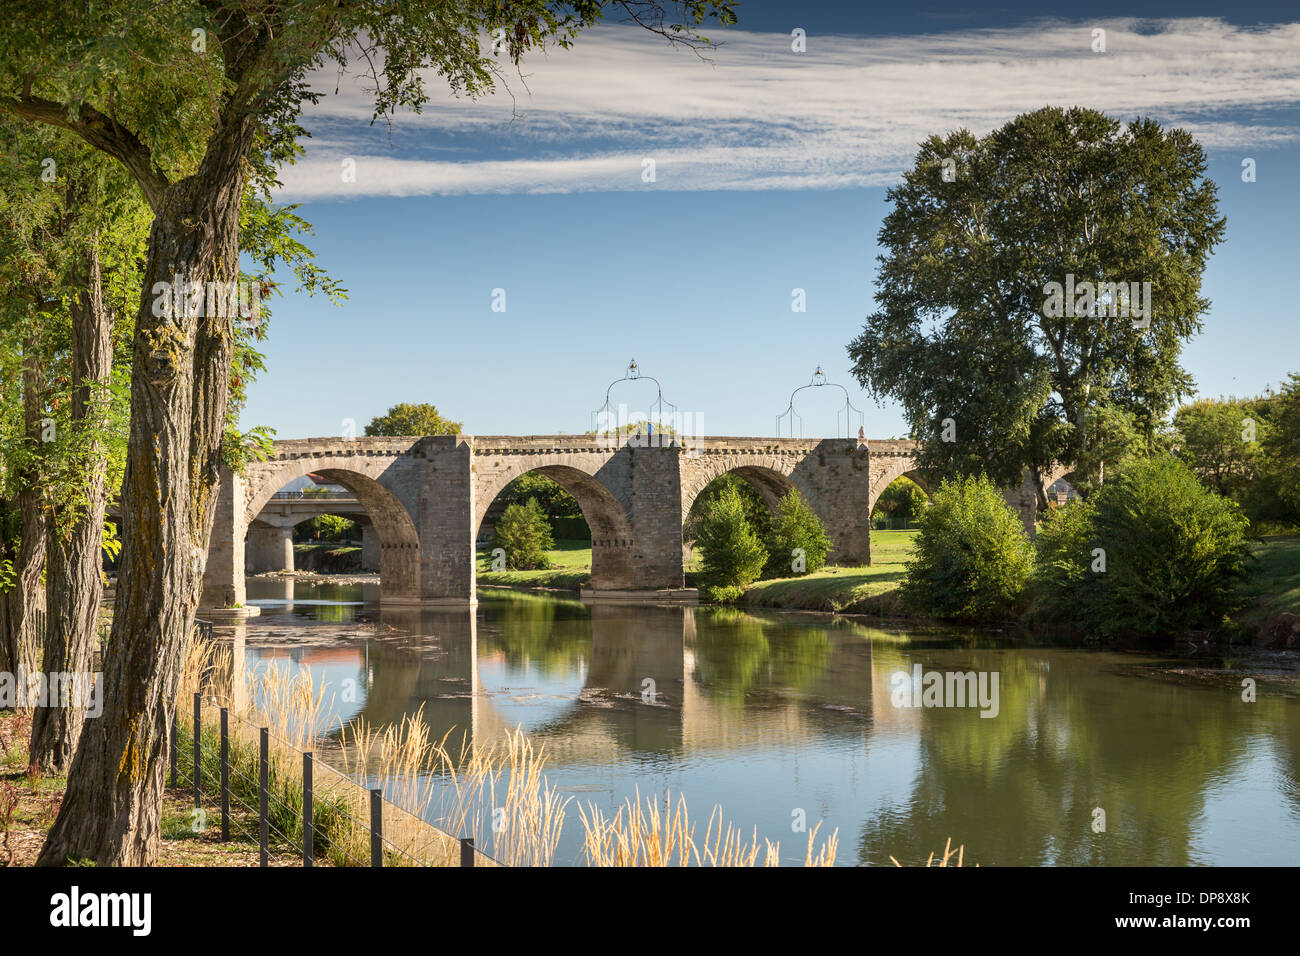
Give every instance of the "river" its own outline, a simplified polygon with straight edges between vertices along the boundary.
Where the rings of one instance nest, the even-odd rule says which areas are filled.
[[[612,813],[629,795],[684,794],[701,831],[714,804],[746,831],[781,842],[783,862],[801,862],[807,842],[798,822],[839,833],[838,864],[889,865],[889,858],[918,863],[950,838],[980,865],[1292,865],[1300,842],[1300,700],[1293,682],[1259,680],[1255,702],[1243,701],[1242,672],[1211,672],[1152,655],[1032,645],[1000,634],[921,628],[809,613],[744,611],[712,607],[586,606],[576,599],[484,590],[475,612],[381,607],[377,585],[324,584],[249,578],[248,599],[263,612],[240,630],[246,667],[304,667],[335,691],[328,716],[334,727],[359,715],[380,726],[422,708],[435,738],[454,728],[484,741],[518,725],[546,746],[548,777],[564,794]],[[956,700],[950,679],[943,699],[926,698],[932,673],[982,675],[986,699]],[[580,862],[581,823],[571,806],[555,862]]]

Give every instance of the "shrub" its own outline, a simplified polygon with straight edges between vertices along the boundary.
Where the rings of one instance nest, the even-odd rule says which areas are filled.
[[[728,489],[734,490],[741,500],[746,520],[751,528],[761,540],[766,537],[771,514],[770,508],[751,484],[735,472],[727,472],[714,479],[702,490],[693,503],[684,523],[683,536],[685,541],[692,542],[697,540],[701,523],[717,498]]]
[[[912,607],[934,616],[969,620],[1001,618],[1011,613],[1027,582],[1032,569],[1033,549],[1017,512],[1006,504],[1001,494],[986,476],[951,479],[943,482],[920,517],[912,558],[908,563],[901,594]]]
[[[1036,541],[1036,556],[1031,582],[1033,598],[1031,618],[1044,623],[1060,624],[1073,621],[1092,581],[1092,551],[1095,547],[1094,509],[1086,500],[1076,499],[1063,506],[1050,511],[1039,528]]]
[[[493,548],[502,548],[505,552],[507,568],[513,570],[545,569],[551,567],[546,552],[554,545],[549,523],[536,499],[531,498],[524,504],[513,503],[508,505],[495,526],[492,541]]]
[[[739,596],[740,591],[759,577],[767,560],[767,552],[746,519],[744,504],[735,488],[727,487],[709,504],[700,523],[695,545],[702,551],[700,576],[710,597],[716,600],[729,600]]]
[[[1097,492],[1087,508],[1052,530],[1039,547],[1040,570],[1036,574],[1037,607],[1075,623],[1087,634],[1098,637],[1170,635],[1222,623],[1224,616],[1242,605],[1238,584],[1246,573],[1249,556],[1246,536],[1249,524],[1236,504],[1206,488],[1182,461],[1167,455],[1135,463]]]
[[[771,519],[765,543],[769,555],[764,574],[768,577],[786,577],[811,573],[821,568],[832,545],[822,522],[796,490],[791,490],[779,503],[775,514]],[[797,551],[802,551],[802,562],[797,560]]]

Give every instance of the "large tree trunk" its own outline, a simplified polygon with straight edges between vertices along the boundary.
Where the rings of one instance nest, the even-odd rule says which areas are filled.
[[[89,437],[83,487],[84,501],[71,516],[52,515],[46,550],[47,612],[43,665],[55,687],[55,671],[66,675],[61,683],[64,696],[36,709],[33,717],[30,759],[46,773],[58,774],[67,771],[84,723],[102,590],[102,534],[107,498],[106,488],[107,450],[101,433],[105,423],[103,386],[108,386],[111,370],[111,318],[104,306],[98,252],[90,251],[83,290],[71,305],[72,428],[84,429]]]
[[[213,490],[219,473],[232,353],[232,322],[230,316],[153,315],[151,291],[158,282],[238,280],[238,215],[243,182],[243,162],[252,141],[252,123],[237,128],[227,125],[217,133],[198,172],[168,188],[156,211],[133,350],[130,433],[123,491],[123,547],[112,630],[105,656],[103,716],[85,722],[60,811],[39,856],[39,865],[60,865],[71,859],[92,859],[100,865],[153,865],[157,856],[169,727],[199,595],[214,510]]]
[[[42,503],[38,462],[42,427],[42,374],[39,348],[33,337],[23,340],[24,356],[22,372],[25,440],[30,445],[27,463],[14,475],[19,490],[16,499],[21,518],[21,536],[14,562],[14,587],[0,597],[5,602],[4,629],[0,637],[0,670],[14,675],[18,691],[17,710],[29,711],[32,703],[28,698],[29,680],[36,677],[41,668],[38,620],[41,612],[40,589],[44,559],[46,526]]]

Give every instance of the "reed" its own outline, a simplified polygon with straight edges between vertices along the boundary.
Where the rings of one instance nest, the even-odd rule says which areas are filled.
[[[935,853],[931,852],[925,864],[926,867],[934,866],[943,867],[951,866],[962,867],[964,863],[964,844],[953,849],[950,837],[945,842],[945,849],[942,857],[936,860]],[[892,854],[889,858],[897,868],[903,866]]]
[[[453,740],[450,732],[435,740],[422,709],[380,729],[359,718],[341,728],[338,755],[342,774],[318,759],[314,765],[315,846],[335,865],[367,865],[370,859],[369,788],[381,789],[384,796],[385,865],[459,866],[461,836],[473,836],[476,848],[491,852],[477,857],[476,865],[552,866],[572,797],[562,796],[545,778],[546,752],[518,728],[493,741]],[[232,788],[244,806],[257,806],[257,780],[259,727],[270,728],[272,834],[301,847],[301,753],[325,746],[327,687],[315,685],[309,673],[271,665],[258,674],[236,673],[230,646],[194,641],[186,659],[181,683],[182,703],[196,693],[229,709]],[[584,831],[583,854],[591,866],[689,866],[732,867],[779,866],[780,845],[727,821],[720,806],[715,806],[699,839],[683,795],[665,795],[663,806],[638,792],[611,816],[594,806],[578,809]],[[202,711],[203,779],[207,789],[219,774],[216,711],[210,706]],[[804,866],[834,866],[838,832],[818,843],[819,823],[808,835]],[[182,705],[181,752],[188,755],[191,731]],[[188,782],[187,761],[181,760],[183,784]]]
[[[314,763],[315,844],[337,865],[361,865],[369,862],[369,787],[382,790],[385,800],[384,835],[387,865],[459,866],[461,836],[473,836],[477,848],[491,847],[497,862],[513,866],[549,866],[553,861],[569,800],[548,784],[544,776],[545,754],[520,730],[506,733],[496,742],[452,745],[448,735],[432,741],[422,710],[380,730],[356,719],[341,729],[341,774],[319,760]],[[194,641],[187,656],[181,678],[181,702],[198,692],[208,705],[203,710],[201,778],[208,793],[219,774],[216,706],[228,708],[233,794],[246,806],[256,806],[260,795],[255,784],[258,772],[258,727],[268,727],[273,835],[301,847],[301,752],[319,749],[327,732],[327,687],[315,685],[309,672],[272,665],[258,674],[236,673],[230,646]],[[184,755],[192,745],[192,730],[182,703],[179,742]],[[179,784],[191,783],[190,761],[181,760]],[[493,861],[480,853],[478,866]]]
[[[473,836],[477,847],[491,846],[495,860],[509,866],[551,866],[569,802],[544,778],[545,754],[520,729],[505,732],[498,741],[449,744],[450,733],[438,740],[432,740],[422,709],[404,717],[400,723],[378,730],[358,720],[344,728],[342,753],[348,774],[379,782],[390,800],[407,812],[430,821],[444,831]]]
[[[726,820],[720,806],[715,806],[710,814],[702,840],[697,841],[685,797],[679,793],[675,805],[670,794],[666,794],[662,811],[657,800],[641,797],[638,790],[634,798],[630,797],[610,816],[594,805],[578,809],[584,830],[583,852],[588,865],[602,867],[660,867],[693,865],[715,867],[774,867],[780,864],[780,842],[758,839],[756,827],[747,837],[739,826]],[[816,848],[819,823],[809,832],[804,866],[834,866],[838,844],[838,830]]]

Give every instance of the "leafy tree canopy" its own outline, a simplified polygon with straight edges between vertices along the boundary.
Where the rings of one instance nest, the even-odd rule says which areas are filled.
[[[1159,424],[1193,382],[1179,363],[1182,344],[1198,331],[1209,301],[1200,294],[1202,272],[1225,227],[1202,149],[1188,133],[1141,118],[1125,125],[1092,109],[1048,107],[1021,116],[981,139],[964,129],[922,142],[914,167],[886,194],[893,207],[883,222],[876,311],[849,347],[856,377],[873,395],[899,400],[921,447],[922,466],[941,474],[988,474],[1004,484],[1018,483],[1024,467],[1043,477],[1054,460],[1076,466],[1081,487],[1100,466],[1099,445],[1152,439]]]
[[[422,436],[459,434],[463,424],[445,419],[434,405],[425,403],[400,403],[392,407],[383,415],[374,417],[364,430],[366,436]]]

